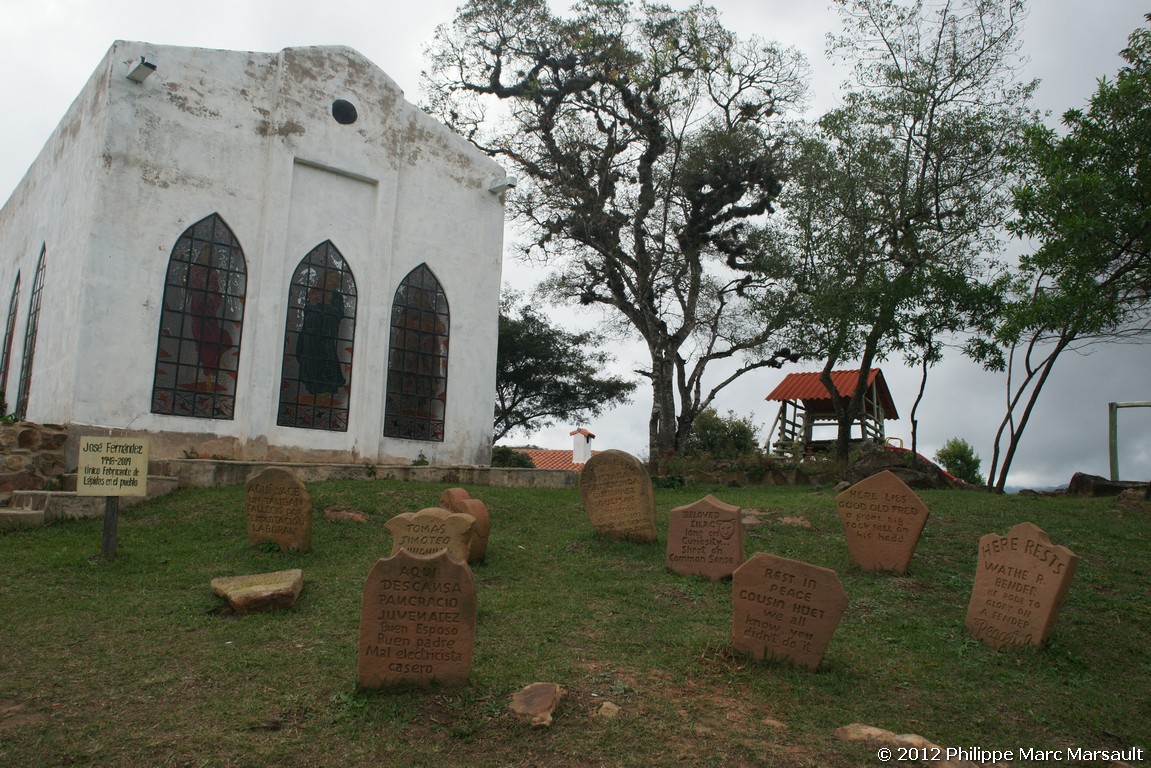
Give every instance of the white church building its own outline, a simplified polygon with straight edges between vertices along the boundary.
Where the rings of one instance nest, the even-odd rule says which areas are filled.
[[[119,41],[112,46],[0,213],[0,310],[7,309],[0,368],[8,411],[31,421],[65,424],[74,435],[97,432],[150,436],[153,458],[218,455],[243,460],[408,463],[422,456],[434,464],[486,464],[490,462],[505,191],[511,182],[497,164],[406,100],[396,83],[356,51],[342,47],[289,48],[277,53],[232,52]]]

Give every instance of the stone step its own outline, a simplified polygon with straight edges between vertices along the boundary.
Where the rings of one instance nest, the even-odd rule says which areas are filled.
[[[31,527],[43,525],[45,518],[44,510],[6,508],[0,508],[0,530],[21,527]]]

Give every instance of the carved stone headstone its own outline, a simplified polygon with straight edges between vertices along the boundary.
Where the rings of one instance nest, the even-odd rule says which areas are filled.
[[[481,501],[471,497],[467,490],[460,488],[451,488],[444,491],[439,501],[440,507],[454,513],[471,515],[475,521],[468,559],[469,564],[481,562],[485,559],[487,550],[490,530],[490,516],[485,504]]]
[[[470,515],[455,513],[434,506],[414,513],[400,513],[384,523],[392,538],[391,554],[395,555],[403,549],[416,556],[431,556],[444,549],[450,556],[467,563],[476,520]]]
[[[366,581],[361,604],[358,662],[358,685],[361,690],[437,683],[450,686],[466,684],[470,672],[474,648],[477,604],[474,578],[466,561],[452,559],[444,549],[430,557],[417,557],[405,550],[375,563]]]
[[[710,494],[691,504],[675,508],[670,512],[666,564],[669,569],[681,575],[703,575],[713,582],[730,576],[743,561],[743,533],[741,508],[722,502]]]
[[[246,509],[248,540],[253,545],[268,541],[276,543],[281,549],[305,551],[310,550],[312,529],[312,503],[308,492],[302,481],[290,470],[270,466],[249,479],[246,484]]]
[[[1069,548],[1053,544],[1047,534],[1032,523],[1026,522],[1015,526],[1004,536],[988,534],[980,538],[977,570],[966,619],[966,628],[972,636],[989,646],[997,648],[1043,644],[1050,635],[1070,587],[1079,559]]]
[[[742,564],[733,574],[733,611],[732,646],[759,660],[770,659],[786,661],[816,670],[847,606],[847,596],[836,573],[830,569],[759,552]]]
[[[656,542],[656,532],[654,498],[650,477],[643,463],[631,455],[619,450],[606,450],[593,455],[586,463],[581,473],[579,488],[582,502],[592,525],[600,535],[612,538],[631,539],[647,542]]]
[[[892,472],[885,470],[853,485],[836,496],[836,503],[852,562],[866,572],[889,571],[899,574],[904,573],[912,557],[928,516],[928,509],[911,488]]]

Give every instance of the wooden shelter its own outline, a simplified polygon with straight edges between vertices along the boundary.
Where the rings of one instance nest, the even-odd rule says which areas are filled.
[[[832,441],[813,441],[813,431],[816,426],[838,426],[831,395],[820,378],[821,372],[789,373],[765,399],[781,402],[781,407],[769,434],[768,445],[780,452],[793,450],[798,446],[804,454],[824,447]],[[884,420],[899,418],[894,402],[880,369],[876,368],[869,371],[862,412],[857,423],[860,430],[858,441],[880,443],[885,441]],[[849,398],[854,391],[859,378],[859,370],[832,370],[831,379],[840,396]]]

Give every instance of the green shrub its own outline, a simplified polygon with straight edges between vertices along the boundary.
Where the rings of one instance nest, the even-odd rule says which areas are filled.
[[[984,481],[979,474],[981,459],[976,455],[972,446],[961,438],[950,438],[934,455],[935,460],[948,472],[959,479],[972,484],[980,484]]]
[[[507,446],[494,446],[492,450],[491,467],[498,467],[527,468],[536,468],[530,456],[524,453],[519,452]]]

